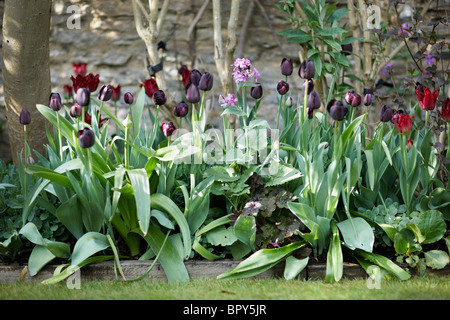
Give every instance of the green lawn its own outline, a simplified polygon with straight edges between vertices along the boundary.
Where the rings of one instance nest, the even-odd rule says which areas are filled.
[[[160,282],[141,282],[105,281],[85,282],[81,281],[79,289],[68,289],[66,282],[62,282],[55,285],[44,285],[37,283],[20,283],[0,284],[0,299],[27,300],[51,300],[55,299],[70,300],[125,300],[129,299],[148,300],[243,300],[342,300],[408,300],[412,299],[433,300],[450,300],[450,277],[429,277],[425,278],[413,278],[407,281],[390,280],[381,282],[380,289],[369,289],[366,280],[342,280],[338,283],[332,284],[327,284],[322,281],[303,281],[299,280],[289,281],[282,279],[272,279],[258,280],[254,279],[234,280],[194,279],[186,284],[171,284]]]

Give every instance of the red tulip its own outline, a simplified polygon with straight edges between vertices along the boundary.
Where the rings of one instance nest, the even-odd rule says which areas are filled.
[[[103,125],[103,123],[109,120],[108,118],[102,118],[101,115],[99,117],[99,110],[97,110],[97,115],[98,125],[99,129],[101,129]],[[90,125],[92,126],[92,122],[91,124],[92,118],[86,110],[85,112],[85,122]]]
[[[73,84],[73,88],[75,92],[77,92],[79,88],[85,88],[89,89],[90,92],[93,92],[97,90],[100,81],[99,78],[99,74],[95,75],[91,74],[85,75],[87,76],[78,75],[75,77],[71,76],[71,79]]]
[[[161,129],[162,129],[164,135],[167,137],[171,136],[176,129],[175,124],[174,126],[173,122],[169,122],[167,123],[162,123]]]
[[[405,114],[397,113],[392,116],[392,119],[396,127],[400,134],[407,133],[411,132],[412,121],[413,123],[414,116],[410,117],[409,115]]]
[[[140,87],[144,87],[145,89],[145,93],[151,98],[155,92],[159,90],[158,86],[155,79],[153,78],[149,78],[151,79],[144,80]]]
[[[112,95],[111,100],[116,101],[120,100],[121,92],[121,86],[119,85],[115,86],[117,87],[111,86],[112,91],[113,91]]]
[[[182,82],[184,87],[186,88],[189,83],[189,76],[191,72],[187,67],[186,65],[182,65],[178,71],[182,78]]]
[[[82,77],[86,76],[87,70],[87,63],[73,63],[73,68],[75,76],[81,75]]]
[[[437,111],[444,121],[449,122],[450,122],[450,98],[448,98],[443,102],[442,106],[442,110],[441,113],[438,109]]]
[[[423,88],[423,93],[421,93],[421,91],[417,89],[415,89],[419,103],[420,107],[424,110],[433,110],[435,107],[439,90],[434,90],[432,93],[427,87]]]

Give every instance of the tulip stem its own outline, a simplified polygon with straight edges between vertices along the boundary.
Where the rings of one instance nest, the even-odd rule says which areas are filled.
[[[125,168],[128,169],[129,160],[128,151],[128,144],[129,128],[127,125],[125,128],[125,139],[124,150],[124,154]]]
[[[302,122],[306,121],[307,115],[307,107],[308,91],[308,79],[306,79],[305,82],[304,97],[303,101],[302,118]]]
[[[57,122],[58,132],[59,148],[60,158],[62,162],[63,160],[62,143],[62,139],[60,129],[60,120],[59,118],[60,116],[58,112],[56,112]]]

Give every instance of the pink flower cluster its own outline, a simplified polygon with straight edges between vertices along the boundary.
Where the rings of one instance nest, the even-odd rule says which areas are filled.
[[[246,82],[249,77],[254,77],[256,82],[259,75],[260,77],[260,73],[257,70],[257,69],[253,67],[249,59],[243,58],[237,58],[232,66],[234,66],[233,72],[232,74],[234,79],[236,83],[242,82]]]
[[[234,95],[229,93],[226,97],[220,96],[220,102],[222,107],[233,106],[235,106],[235,104],[238,100]]]

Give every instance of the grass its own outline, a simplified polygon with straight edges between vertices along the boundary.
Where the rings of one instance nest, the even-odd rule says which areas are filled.
[[[301,280],[287,281],[283,279],[252,279],[232,280],[194,279],[186,284],[171,284],[160,282],[90,281],[80,282],[80,289],[68,289],[66,282],[62,282],[54,285],[43,285],[39,283],[18,283],[0,284],[0,300],[7,300],[127,300],[131,299],[136,300],[412,300],[450,300],[450,277],[436,277],[430,276],[425,278],[413,278],[407,281],[390,280],[381,282],[380,289],[369,289],[365,279],[352,280],[344,279],[334,284],[328,284],[318,280],[301,281]]]

